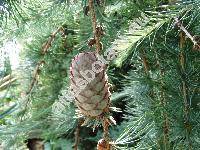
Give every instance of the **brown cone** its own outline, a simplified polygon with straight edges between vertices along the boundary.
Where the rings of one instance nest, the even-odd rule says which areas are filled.
[[[101,62],[97,57],[95,53],[96,52],[87,52],[83,53],[80,53],[74,57],[71,64],[70,71],[71,88],[72,92],[75,97],[75,103],[78,108],[83,115],[92,117],[96,117],[102,114],[106,108],[108,108],[109,103],[110,99],[110,94],[109,90],[108,79],[105,71],[106,69],[106,65]]]

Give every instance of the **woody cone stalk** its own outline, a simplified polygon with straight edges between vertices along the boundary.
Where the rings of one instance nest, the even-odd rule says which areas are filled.
[[[111,150],[111,145],[108,143],[110,142],[108,142],[103,139],[102,139],[98,141],[97,150]]]
[[[97,21],[94,6],[93,0],[88,0],[88,6],[91,17],[92,25],[94,36],[93,42],[96,46],[96,52],[88,52],[80,53],[74,57],[71,63],[70,72],[70,85],[72,93],[75,99],[75,105],[78,107],[79,113],[83,115],[86,119],[93,118],[101,121],[103,128],[103,138],[99,141],[97,146],[97,150],[111,150],[108,128],[112,121],[114,123],[116,122],[109,116],[110,95],[111,96],[109,89],[108,78],[106,72],[106,65],[97,57],[102,49],[102,45],[100,41],[100,36],[101,38],[103,32],[100,32],[102,28],[97,26]]]
[[[72,61],[70,69],[70,71],[71,89],[75,97],[75,103],[79,110],[82,115],[89,117],[96,117],[100,116],[105,112],[106,112],[109,106],[110,99],[110,95],[111,95],[109,90],[108,79],[105,70],[106,70],[106,66],[99,60],[98,59],[95,52],[86,52],[84,53],[79,53],[77,56],[76,55]]]
[[[80,53],[74,57],[71,64],[70,71],[70,80],[71,84],[70,87],[75,99],[75,103],[78,108],[80,114],[81,114],[86,118],[92,118],[97,119],[102,121],[103,128],[104,130],[103,139],[99,140],[97,147],[97,150],[111,150],[111,146],[109,142],[108,128],[112,121],[106,116],[109,112],[110,98],[111,95],[109,89],[108,78],[106,72],[106,65],[102,63],[103,62],[97,58],[96,52],[87,52],[83,53]]]

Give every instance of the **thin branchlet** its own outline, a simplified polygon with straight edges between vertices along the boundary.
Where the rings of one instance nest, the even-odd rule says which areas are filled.
[[[100,34],[98,34],[99,30],[98,32],[97,21],[96,16],[94,8],[94,4],[93,0],[89,0],[89,9],[91,17],[93,32],[96,43],[96,53],[100,53],[101,49],[100,36]]]

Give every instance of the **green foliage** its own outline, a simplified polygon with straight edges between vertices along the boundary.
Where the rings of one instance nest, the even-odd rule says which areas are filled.
[[[197,91],[199,75],[198,70],[200,69],[198,64],[199,60],[199,52],[193,50],[191,41],[187,39],[184,45],[184,49],[179,47],[180,41],[179,32],[177,27],[173,26],[173,22],[170,21],[162,26],[143,40],[137,47],[131,57],[130,61],[124,62],[135,66],[137,70],[130,70],[125,81],[123,93],[127,93],[127,97],[125,100],[127,105],[125,117],[128,121],[129,126],[116,141],[116,146],[128,145],[125,149],[132,147],[139,149],[149,148],[156,149],[199,149],[199,144],[198,140],[199,134],[199,124],[197,121],[199,118],[199,110],[197,96],[199,100],[199,94]],[[183,13],[181,18],[184,25],[187,25],[187,28],[190,32],[198,35],[200,31],[196,30],[199,20],[198,9],[196,7]],[[145,69],[144,58],[147,62],[148,68]],[[184,59],[184,63],[183,65],[181,55],[183,54]]]
[[[11,66],[9,58],[10,57],[6,58],[5,57],[4,66],[5,70],[4,71],[4,76],[11,74]]]

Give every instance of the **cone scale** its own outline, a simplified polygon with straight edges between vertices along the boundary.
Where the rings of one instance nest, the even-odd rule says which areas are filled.
[[[110,94],[111,96],[109,89],[108,78],[106,72],[106,65],[101,62],[103,61],[98,60],[97,56],[95,52],[83,52],[85,53],[80,53],[73,58],[71,63],[70,72],[70,87],[73,94],[75,98],[75,104],[78,108],[81,114],[85,116],[92,117],[97,117],[101,115],[108,109],[110,101]]]

